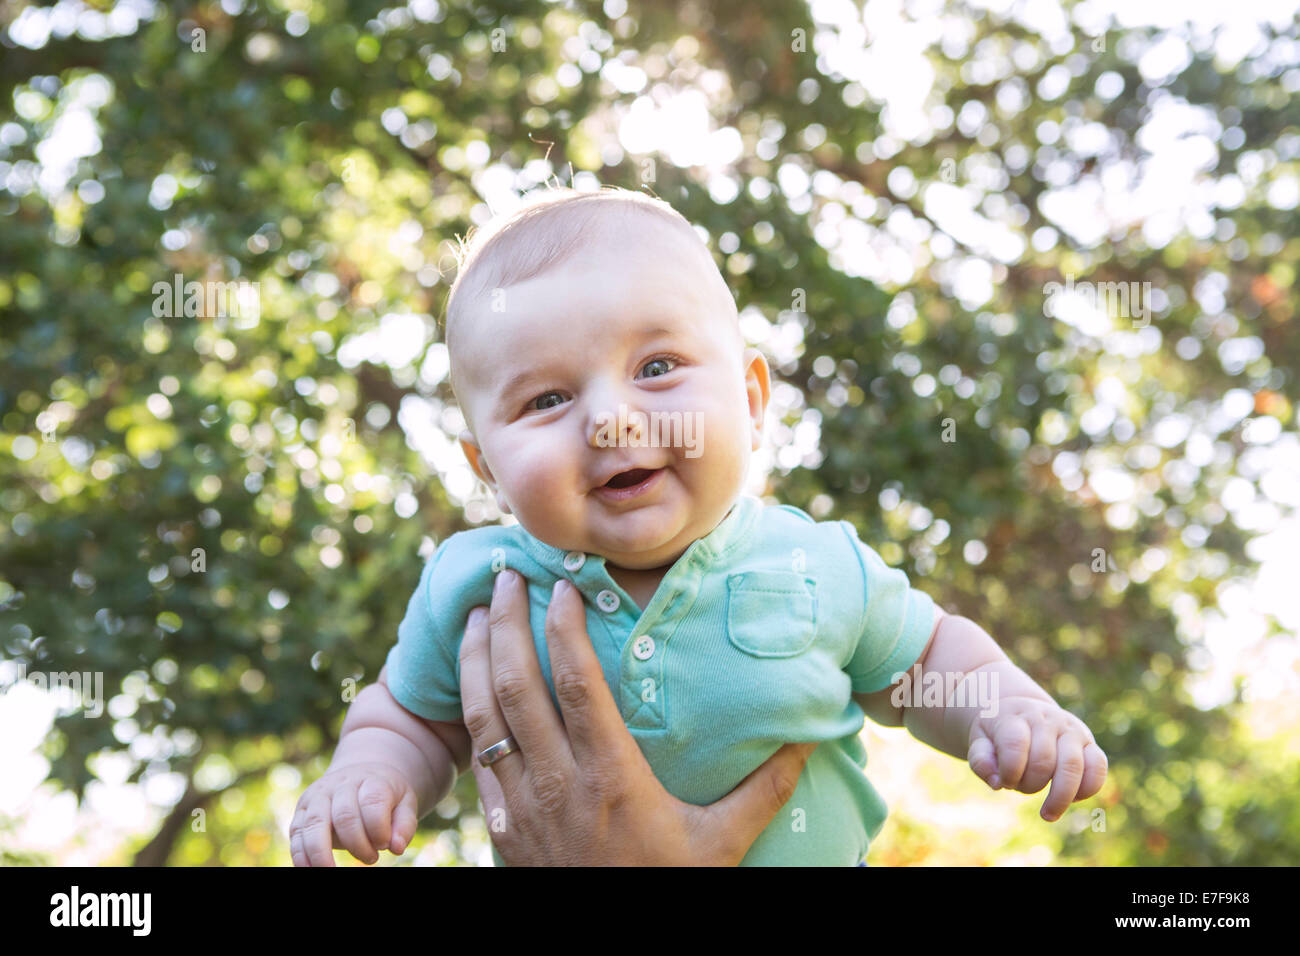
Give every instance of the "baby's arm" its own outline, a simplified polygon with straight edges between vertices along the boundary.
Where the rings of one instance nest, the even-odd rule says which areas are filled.
[[[906,726],[913,736],[950,755],[968,759],[973,771],[995,789],[1004,787],[1035,794],[1050,780],[1053,785],[1040,812],[1044,819],[1056,821],[1071,803],[1099,792],[1107,773],[1107,759],[1084,722],[1063,708],[1012,662],[984,630],[966,618],[947,614],[936,608],[938,620],[920,659],[920,687],[914,687],[915,671],[882,691],[854,696],[869,716],[887,726]],[[931,682],[942,679],[940,704],[926,693]]]
[[[301,796],[290,830],[291,854],[295,865],[333,866],[332,847],[346,849],[362,862],[375,863],[383,847],[400,855],[414,836],[417,822],[448,794],[459,772],[468,768],[469,738],[462,724],[428,721],[407,711],[392,696],[386,685],[386,665],[375,684],[362,690],[350,706],[341,731],[339,744],[326,774]]]

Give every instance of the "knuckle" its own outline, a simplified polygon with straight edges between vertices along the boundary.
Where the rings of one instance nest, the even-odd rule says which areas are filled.
[[[495,719],[495,715],[492,709],[479,704],[467,705],[463,713],[466,730],[473,740],[478,740],[487,735]]]
[[[773,796],[778,805],[782,806],[792,798],[797,787],[797,778],[787,773],[774,774],[771,780]]]
[[[1072,775],[1081,775],[1084,769],[1084,761],[1081,754],[1071,753],[1063,757],[1060,763],[1060,769],[1065,773]]]
[[[477,639],[472,632],[467,632],[460,645],[459,658],[463,671],[465,663],[483,656],[485,652],[483,643]]]
[[[1027,725],[1023,720],[1013,720],[1005,722],[999,726],[996,736],[998,743],[1020,744],[1029,741],[1031,734]]]
[[[591,685],[587,678],[580,672],[566,671],[553,673],[554,687],[557,699],[563,704],[572,707],[581,707],[589,700],[591,692]]]
[[[551,772],[539,772],[532,777],[531,788],[535,807],[543,815],[549,817],[557,817],[564,811],[568,803],[568,789],[564,776]]]
[[[341,804],[333,807],[332,814],[332,818],[336,826],[340,828],[350,828],[360,822],[359,813],[349,804]]]
[[[1049,754],[1034,754],[1028,762],[1026,768],[1026,773],[1031,773],[1040,774],[1048,772],[1055,768],[1056,762],[1054,756]]]
[[[386,786],[365,789],[358,795],[358,802],[362,810],[370,809],[383,810],[391,809],[393,802],[392,794]]]
[[[586,780],[587,787],[598,800],[609,809],[615,809],[625,804],[630,796],[629,785],[623,773],[615,766],[600,766],[589,771]]]
[[[321,830],[329,830],[331,822],[318,811],[314,811],[307,814],[300,825],[300,829],[304,836]]]
[[[502,669],[494,675],[493,686],[498,701],[504,710],[515,707],[525,700],[529,691],[529,685],[523,674],[512,669]]]
[[[506,600],[498,600],[494,598],[490,606],[488,617],[489,628],[495,630],[500,628],[508,623],[511,611],[510,603]]]
[[[549,642],[562,640],[566,631],[562,617],[558,612],[557,606],[553,604],[547,614],[544,623],[544,632]]]

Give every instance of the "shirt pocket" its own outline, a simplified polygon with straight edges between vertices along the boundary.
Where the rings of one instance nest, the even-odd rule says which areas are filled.
[[[728,575],[728,604],[727,621],[728,637],[733,646],[750,655],[762,658],[786,658],[801,654],[811,646],[816,636],[816,587],[814,581],[796,573],[785,571],[751,571]]]

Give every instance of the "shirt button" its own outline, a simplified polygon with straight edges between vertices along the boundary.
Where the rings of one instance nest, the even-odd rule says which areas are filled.
[[[652,637],[648,635],[644,635],[636,639],[633,648],[633,653],[636,658],[643,661],[652,657],[655,651],[655,643]]]
[[[601,591],[597,594],[596,601],[598,607],[603,611],[610,614],[619,608],[621,601],[617,594],[610,590],[606,589]]]
[[[563,561],[563,565],[566,570],[570,572],[576,572],[584,565],[586,555],[582,552],[572,551],[566,554]]]

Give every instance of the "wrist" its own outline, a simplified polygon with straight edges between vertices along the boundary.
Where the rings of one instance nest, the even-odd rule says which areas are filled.
[[[978,678],[981,674],[986,675],[986,682],[998,690],[994,696],[998,701],[1012,697],[1037,699],[1055,705],[1055,700],[1025,672],[1007,657],[1003,656],[999,659],[980,666],[970,672]]]
[[[423,818],[450,790],[456,776],[450,769],[450,759],[447,755],[442,767],[432,767],[425,755],[417,745],[399,733],[382,727],[361,726],[343,734],[326,773],[366,764],[381,765],[394,771],[417,795],[417,817]]]

